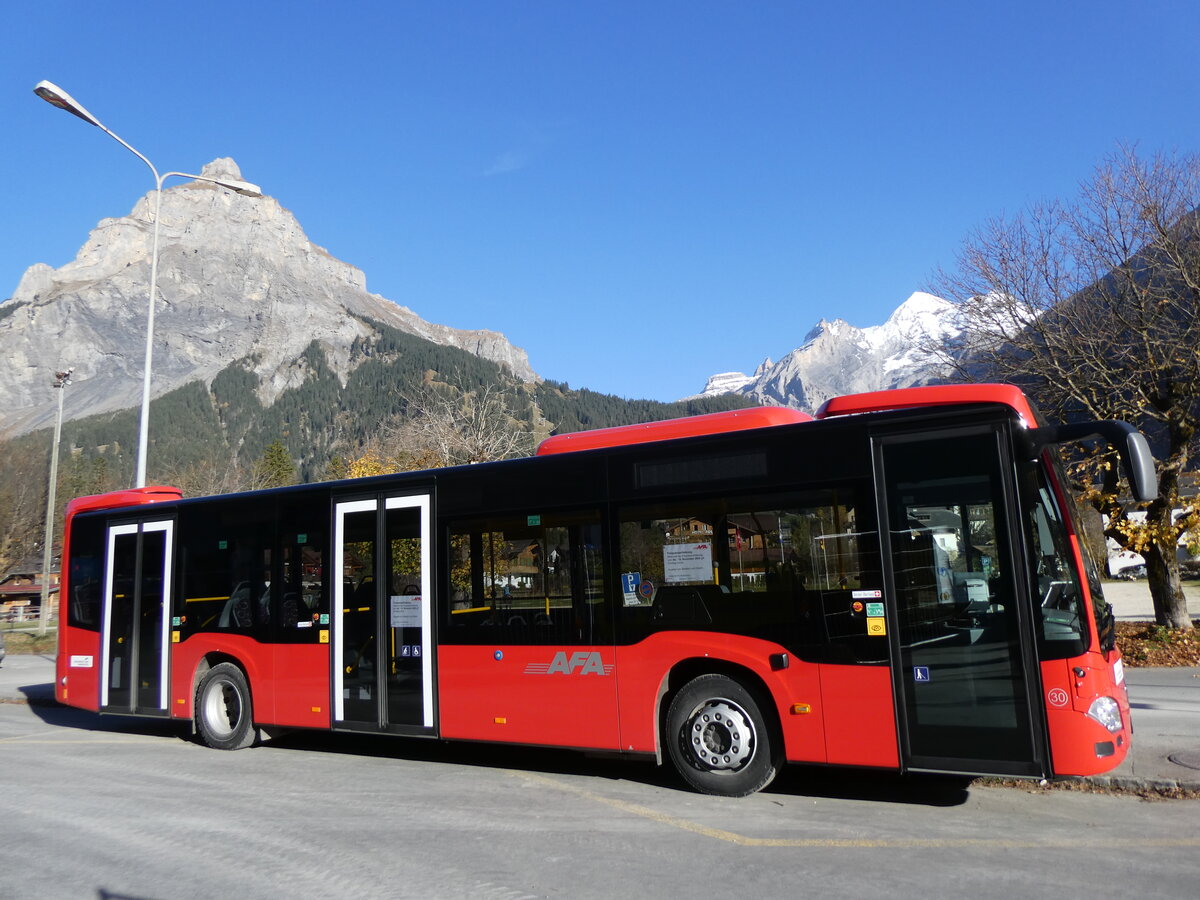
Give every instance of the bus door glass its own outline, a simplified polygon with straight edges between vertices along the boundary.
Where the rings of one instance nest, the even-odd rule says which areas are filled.
[[[109,526],[106,542],[107,568],[102,636],[101,709],[112,712],[163,713],[168,712],[168,618],[166,611],[171,580],[173,520]]]
[[[1011,489],[1002,471],[999,432],[987,428],[883,439],[876,449],[883,477],[883,516],[888,535],[885,553],[890,562],[889,631],[898,665],[894,672],[900,735],[907,768],[1017,775],[1044,775],[1045,755],[1040,709],[1036,704],[1036,666],[1028,611],[1019,600],[1024,578],[1013,553],[1021,545],[1012,532]]]
[[[349,501],[336,504],[333,638],[334,720],[340,726],[417,733],[430,733],[434,726],[432,661],[430,495],[419,495]]]

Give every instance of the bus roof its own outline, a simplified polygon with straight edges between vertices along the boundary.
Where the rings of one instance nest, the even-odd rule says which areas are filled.
[[[814,421],[812,417],[800,411],[784,407],[753,407],[716,413],[557,435],[548,438],[541,443],[536,452],[538,456],[699,436]]]
[[[813,421],[814,417],[787,407],[757,407],[717,413],[557,435],[543,440],[536,452],[537,456],[658,441]],[[921,407],[992,403],[1008,406],[1032,428],[1037,424],[1037,415],[1022,391],[1015,386],[1000,384],[972,384],[968,385],[939,385],[861,393],[832,398],[821,406],[814,419],[824,419],[847,415]]]
[[[1011,407],[1031,428],[1037,425],[1037,416],[1028,400],[1018,387],[1002,384],[969,384],[965,385],[939,385],[861,393],[832,398],[824,403],[816,413],[817,420],[839,416],[917,407],[957,405],[977,403],[995,403]]]
[[[78,497],[69,502],[67,508],[68,518],[76,514],[96,510],[131,506],[182,499],[182,494],[179,489],[167,486],[150,486],[146,487],[116,491],[103,494]]]
[[[753,407],[701,415],[555,435],[542,441],[534,455],[541,456],[796,424],[849,415],[922,407],[993,403],[1010,407],[1031,427],[1036,427],[1038,416],[1019,387],[1001,384],[973,384],[969,385],[938,385],[860,393],[832,398],[821,406],[815,417],[788,407]],[[181,499],[182,491],[170,486],[150,486],[76,498],[68,503],[67,516],[89,511],[139,505]]]

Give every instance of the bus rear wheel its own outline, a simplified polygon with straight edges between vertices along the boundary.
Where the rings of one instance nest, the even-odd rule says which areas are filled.
[[[224,662],[212,667],[203,677],[197,691],[195,714],[197,729],[202,741],[209,747],[226,750],[242,749],[253,744],[258,734],[254,726],[250,690],[244,674],[235,664]]]
[[[772,781],[782,764],[782,747],[776,748],[771,730],[753,694],[741,683],[725,675],[709,674],[692,679],[675,695],[668,709],[665,740],[674,766],[688,784],[701,793],[731,797],[742,797],[759,791]]]

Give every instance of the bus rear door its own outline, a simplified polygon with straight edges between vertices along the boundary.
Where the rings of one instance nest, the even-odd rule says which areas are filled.
[[[166,612],[172,571],[174,520],[158,520],[108,526],[106,537],[106,573],[101,662],[100,707],[104,712],[168,715],[168,620]]]
[[[1044,722],[1029,605],[1021,601],[1026,584],[1014,525],[1020,521],[1015,505],[1005,427],[999,423],[941,431],[888,435],[875,440],[875,459],[884,545],[887,621],[894,663],[893,676],[903,767],[912,770],[1042,777],[1048,772]]]

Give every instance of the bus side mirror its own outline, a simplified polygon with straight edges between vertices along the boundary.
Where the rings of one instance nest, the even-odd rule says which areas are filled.
[[[1145,438],[1135,427],[1123,421],[1099,421],[1065,425],[1045,426],[1025,432],[1027,456],[1034,459],[1049,445],[1100,437],[1106,440],[1118,451],[1134,499],[1139,502],[1150,502],[1158,496],[1158,485],[1153,455]]]
[[[1116,646],[1115,615],[1111,604],[1104,602],[1104,608],[1100,615],[1099,632],[1101,649],[1106,653],[1110,651]]]
[[[1135,499],[1141,502],[1149,502],[1155,499],[1158,493],[1158,484],[1153,457],[1146,439],[1139,431],[1134,430],[1126,436],[1126,444],[1124,448],[1119,447],[1132,493]]]

